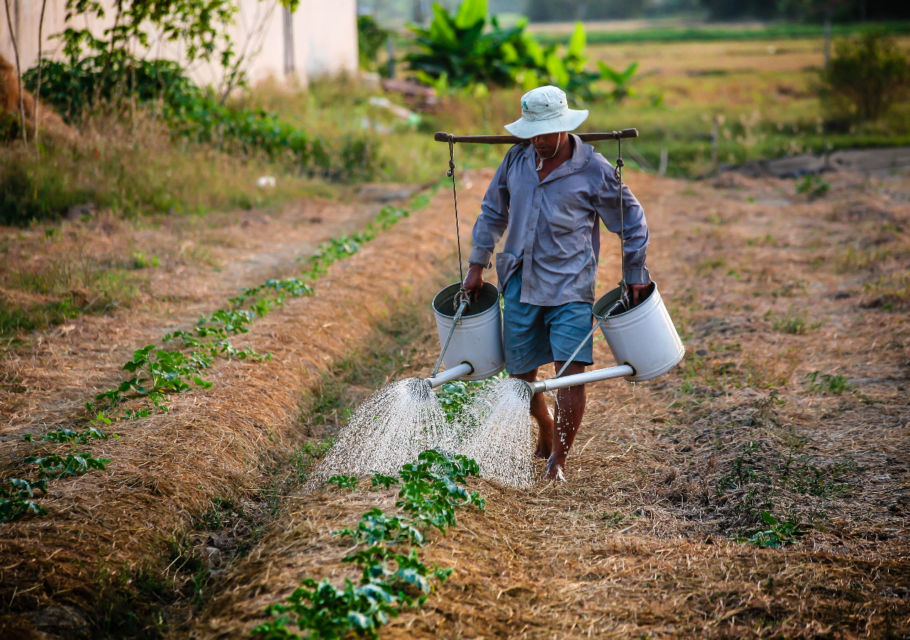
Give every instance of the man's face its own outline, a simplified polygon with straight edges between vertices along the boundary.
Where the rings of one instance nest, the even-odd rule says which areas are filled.
[[[556,132],[556,133],[544,134],[532,137],[531,141],[540,157],[546,158],[555,154],[560,138],[563,134],[560,132]]]

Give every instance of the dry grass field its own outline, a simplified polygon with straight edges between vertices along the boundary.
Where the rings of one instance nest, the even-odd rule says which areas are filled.
[[[682,365],[660,379],[635,385],[617,381],[594,384],[565,485],[539,482],[529,491],[506,490],[482,480],[473,484],[488,500],[486,511],[464,510],[450,535],[432,537],[424,554],[455,573],[421,608],[390,623],[383,637],[703,637],[900,638],[910,632],[908,544],[908,330],[908,177],[867,177],[851,173],[823,174],[830,190],[810,200],[790,180],[752,179],[731,173],[695,184],[631,172],[627,180],[645,204],[653,234],[649,262],[688,350]],[[113,427],[122,437],[88,447],[111,460],[106,470],[58,481],[42,503],[50,513],[2,525],[0,575],[10,637],[87,637],[98,636],[238,637],[268,618],[263,609],[287,596],[302,578],[351,575],[340,561],[347,544],[331,534],[373,506],[388,505],[392,494],[306,489],[287,479],[288,455],[336,428],[339,416],[386,380],[429,373],[438,351],[428,300],[452,276],[451,195],[442,189],[428,205],[328,271],[313,297],[289,302],[252,327],[246,338],[254,348],[274,354],[271,363],[219,363],[210,375],[217,385],[178,397],[168,413]],[[16,472],[27,446],[19,437],[83,419],[82,403],[118,376],[118,363],[154,331],[136,311],[104,317],[84,317],[4,356],[4,429],[4,473]],[[491,174],[484,170],[461,180],[460,205],[473,212]],[[228,268],[197,293],[197,304],[214,305],[238,275]],[[610,288],[618,268],[613,242],[606,241],[599,287]],[[260,239],[289,234],[287,220],[253,223]],[[402,288],[377,281],[377,264],[405,278]],[[597,340],[598,364],[611,364],[606,344]],[[238,240],[237,258],[252,248]],[[764,548],[772,533],[782,546]]]

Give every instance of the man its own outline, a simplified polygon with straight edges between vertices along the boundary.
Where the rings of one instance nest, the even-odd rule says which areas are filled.
[[[483,269],[489,267],[495,244],[509,227],[506,243],[496,258],[498,282],[504,298],[503,336],[507,371],[512,376],[530,382],[536,381],[539,367],[554,362],[557,373],[591,329],[598,254],[600,219],[611,232],[621,233],[619,182],[612,166],[589,145],[570,133],[586,119],[589,111],[569,109],[564,91],[554,86],[542,86],[527,93],[521,98],[522,118],[504,127],[513,135],[531,141],[513,146],[506,154],[487,191],[473,233],[473,247],[464,286],[469,295],[476,296],[483,284]],[[540,428],[535,455],[546,460],[546,478],[563,480],[566,459],[583,416],[586,399],[584,384],[557,391],[555,424],[542,393],[531,399],[531,413]],[[645,260],[649,234],[642,207],[625,185],[622,190],[624,233],[624,276],[632,306],[648,295],[650,280]],[[587,340],[563,375],[581,373],[592,361],[592,339]]]

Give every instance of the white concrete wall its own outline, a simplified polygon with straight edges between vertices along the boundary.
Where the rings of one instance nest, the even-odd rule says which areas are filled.
[[[237,51],[245,56],[244,67],[252,83],[269,77],[306,84],[315,77],[357,71],[356,0],[303,0],[291,18],[289,32],[284,27],[284,10],[276,0],[237,0],[238,10],[231,34]],[[17,41],[23,71],[33,66],[38,60],[38,29],[42,0],[9,0],[14,33]],[[65,29],[65,0],[47,0],[42,48],[44,57],[61,57],[61,42],[51,37]],[[200,84],[219,83],[222,71],[216,62],[195,64],[188,72]],[[0,54],[15,64],[13,46],[4,5],[0,2]],[[144,54],[153,57],[163,57],[183,61],[182,50],[173,44],[157,42]],[[88,25],[83,21],[72,26],[90,26],[99,34],[104,25]],[[114,6],[114,0],[104,0],[105,5]],[[286,60],[288,50],[293,50],[293,56]],[[294,68],[289,74],[285,72],[287,66]]]

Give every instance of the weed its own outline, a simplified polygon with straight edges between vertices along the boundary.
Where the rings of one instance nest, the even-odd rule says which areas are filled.
[[[711,259],[706,259],[696,263],[694,267],[695,273],[698,275],[706,275],[724,266],[726,263],[723,258],[715,258]]]
[[[849,382],[847,378],[839,374],[824,374],[817,370],[805,374],[805,378],[809,383],[809,391],[817,393],[838,395],[853,389],[853,385]]]
[[[814,174],[807,174],[795,184],[797,193],[805,195],[811,200],[818,198],[826,194],[829,190],[831,185],[825,179],[818,175]]]
[[[792,453],[779,469],[781,485],[800,494],[807,494],[824,498],[841,495],[849,491],[849,484],[841,481],[848,475],[856,470],[856,464],[849,460],[843,460],[823,469],[812,463],[810,456],[804,455],[796,457]]]
[[[749,543],[762,548],[777,548],[794,543],[797,537],[803,536],[807,533],[806,529],[792,518],[784,521],[779,520],[766,511],[762,511],[760,518],[765,527],[745,536],[735,537],[736,541]]]
[[[781,317],[772,318],[772,329],[776,331],[789,334],[802,335],[807,332],[807,321],[805,312],[795,312],[791,310]],[[819,325],[813,325],[814,328]]]
[[[135,251],[132,254],[131,259],[127,266],[128,268],[137,269],[156,268],[160,266],[160,259],[156,256],[146,256],[145,252]]]
[[[743,488],[748,485],[757,482],[766,482],[768,478],[758,473],[755,468],[756,462],[753,455],[759,448],[759,443],[750,440],[732,461],[732,469],[718,479],[716,492],[719,494],[727,490]]]
[[[333,446],[334,442],[333,438],[327,438],[317,443],[305,443],[293,451],[289,460],[297,482],[302,483],[307,479],[311,466],[318,460]]]
[[[600,517],[600,520],[604,521],[609,527],[617,527],[626,519],[625,515],[618,511],[612,512],[603,512]]]

